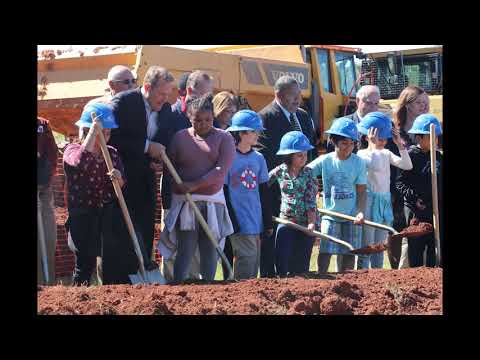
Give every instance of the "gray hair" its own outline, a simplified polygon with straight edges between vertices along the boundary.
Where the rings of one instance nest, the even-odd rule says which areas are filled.
[[[175,80],[173,76],[164,68],[157,66],[151,66],[147,71],[144,77],[144,84],[147,83],[151,84],[152,88],[155,88],[158,84],[160,80],[164,81],[165,82],[172,82]]]
[[[189,87],[193,89],[197,89],[197,88],[202,81],[212,81],[212,80],[211,76],[207,73],[203,71],[199,70],[196,70],[189,75],[186,84],[187,89]]]
[[[370,95],[372,93],[376,93],[380,98],[380,91],[377,85],[363,85],[358,91],[356,95],[356,98],[364,100],[362,99],[364,99]]]
[[[290,76],[286,75],[284,75],[277,79],[275,83],[274,88],[275,92],[281,92],[289,88],[294,85],[295,85],[299,86],[298,81],[294,78]]]

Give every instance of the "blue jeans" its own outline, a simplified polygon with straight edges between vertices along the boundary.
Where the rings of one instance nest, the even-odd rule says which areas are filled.
[[[306,273],[309,269],[310,259],[314,242],[314,238],[303,233],[297,230],[292,229],[282,224],[277,226],[276,239],[276,263],[277,275],[283,277],[288,274],[292,275]]]
[[[189,275],[193,257],[198,246],[200,254],[200,271],[203,280],[214,280],[217,266],[218,256],[215,248],[201,227],[197,219],[196,222],[194,231],[180,231],[178,222],[180,221],[179,218],[175,229],[177,233],[177,253],[174,264],[174,281],[184,281]],[[197,205],[204,218],[207,219],[206,202],[196,202]]]

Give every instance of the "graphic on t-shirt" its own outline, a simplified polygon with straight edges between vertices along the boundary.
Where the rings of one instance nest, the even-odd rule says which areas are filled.
[[[431,162],[429,159],[426,163],[425,167],[423,168],[421,172],[424,174],[429,174],[431,171]],[[439,173],[440,169],[440,161],[438,160],[436,160],[436,170],[437,174]]]
[[[257,185],[257,177],[255,173],[250,169],[248,169],[248,168],[244,170],[240,176],[240,182],[248,189],[254,189]]]
[[[335,172],[328,178],[327,185],[327,189],[325,189],[325,197],[332,197],[333,194],[333,199],[349,199],[354,197],[353,188],[351,183],[347,175],[343,172]]]

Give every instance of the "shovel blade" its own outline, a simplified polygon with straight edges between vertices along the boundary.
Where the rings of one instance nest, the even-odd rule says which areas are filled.
[[[156,269],[158,270],[146,271],[145,273],[145,277],[142,275],[140,271],[135,274],[130,274],[129,276],[130,282],[131,280],[132,285],[139,284],[158,284],[165,285],[166,281],[162,274],[161,274],[160,270]]]
[[[383,252],[387,249],[387,245],[383,243],[379,244],[367,246],[353,250],[349,252],[356,255],[366,255]]]

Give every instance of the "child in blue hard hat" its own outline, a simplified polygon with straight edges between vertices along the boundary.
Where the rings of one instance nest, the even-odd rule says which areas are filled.
[[[67,204],[69,216],[66,225],[70,234],[71,241],[70,245],[75,255],[75,267],[73,277],[73,285],[89,285],[91,276],[96,264],[96,256],[102,246],[102,241],[113,242],[112,226],[114,219],[112,212],[116,197],[111,180],[118,179],[120,186],[124,185],[124,172],[122,162],[117,150],[108,145],[114,169],[109,173],[101,151],[100,144],[97,134],[102,131],[107,142],[110,136],[110,129],[118,127],[109,104],[95,103],[85,107],[80,119],[75,125],[79,127],[79,142],[67,145],[63,154],[63,160],[67,186]],[[103,258],[103,276],[104,284],[128,282],[128,274],[119,280],[121,269],[110,269],[111,261]],[[103,257],[114,255],[109,252],[103,251]],[[97,117],[92,121],[91,115],[94,111]],[[115,218],[115,223],[119,222]]]
[[[329,134],[329,140],[335,145],[335,151],[321,156],[307,165],[312,171],[314,177],[321,176],[323,185],[323,205],[325,209],[356,217],[354,224],[352,222],[324,215],[321,222],[321,232],[333,236],[348,242],[355,248],[361,247],[361,230],[353,226],[363,224],[366,205],[366,192],[367,176],[365,162],[357,155],[352,152],[358,139],[358,133],[356,125],[351,119],[344,117],[335,120],[330,128],[326,133]],[[350,251],[345,247],[329,241],[321,240],[318,261],[318,269],[319,273],[327,272],[332,254],[337,254],[337,265],[338,271],[352,270],[356,262],[354,255],[346,254]]]
[[[269,174],[269,185],[278,182],[281,193],[281,204],[279,217],[294,222],[311,230],[315,230],[317,216],[316,205],[316,195],[318,191],[318,183],[310,168],[305,167],[307,160],[307,152],[313,148],[305,135],[299,131],[289,131],[282,137],[277,155],[285,155],[285,162],[271,170]],[[315,238],[281,224],[277,227],[276,238],[276,274],[282,277],[308,272],[311,254]]]
[[[390,187],[390,165],[406,170],[412,170],[412,163],[407,151],[402,143],[398,129],[392,127],[392,122],[388,116],[381,112],[373,112],[366,115],[357,126],[360,133],[367,136],[368,142],[368,147],[358,151],[357,155],[365,161],[367,168],[368,179],[367,190],[367,205],[365,214],[365,218],[381,224],[392,226],[393,222],[393,214]],[[363,236],[363,246],[378,244],[385,242],[388,234],[386,230],[365,226]],[[384,252],[369,255],[362,260],[362,264],[358,268],[369,268],[369,261],[372,268],[383,268]],[[393,141],[399,149],[400,157],[397,156],[385,147],[389,138],[392,138],[393,133]]]
[[[438,136],[442,134],[442,129],[439,121],[433,114],[422,114],[415,119],[411,129],[407,133],[414,134],[417,145],[412,147],[409,151],[409,155],[413,165],[413,169],[400,171],[397,178],[396,187],[403,195],[404,199],[407,223],[414,224],[421,222],[433,223],[433,214],[431,172],[430,141],[430,125],[434,123],[436,140],[438,143]],[[431,267],[435,266],[435,241],[434,234],[431,233],[420,237],[408,239],[408,258],[410,267],[426,266]],[[442,217],[443,212],[442,201],[443,196],[442,187],[442,162],[443,157],[441,152],[436,150],[436,166],[438,186],[438,195],[440,235],[440,242],[442,242]],[[423,255],[426,248],[426,263],[425,265]]]
[[[256,278],[259,270],[261,236],[263,232],[270,237],[272,233],[272,216],[268,191],[268,171],[265,158],[251,147],[256,146],[260,134],[263,130],[262,121],[258,114],[250,110],[241,110],[232,117],[232,125],[225,130],[230,132],[235,139],[236,153],[233,163],[226,176],[224,190],[230,217],[234,228],[234,234],[230,236],[234,259],[234,279],[241,279]]]

